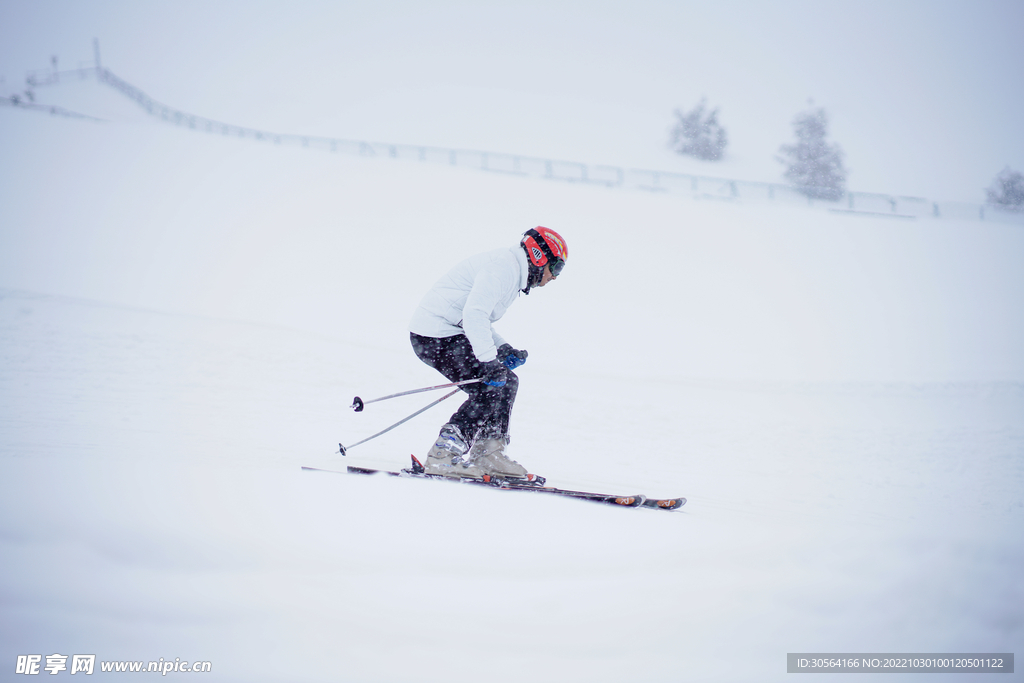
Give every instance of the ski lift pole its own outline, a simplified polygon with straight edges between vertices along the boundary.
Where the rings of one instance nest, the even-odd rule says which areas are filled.
[[[386,433],[417,416],[437,404],[455,395],[460,390],[456,389],[434,401],[378,433],[364,439],[348,447],[339,443],[339,451],[342,456],[347,455],[347,450],[378,437]],[[461,382],[455,384],[462,384],[468,382]],[[415,390],[418,391],[424,391],[428,389]],[[474,382],[479,380],[469,380]],[[447,387],[453,385],[443,385]],[[410,394],[416,392],[406,392]]]

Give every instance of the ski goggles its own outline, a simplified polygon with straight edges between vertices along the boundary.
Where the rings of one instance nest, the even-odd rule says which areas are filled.
[[[565,264],[565,260],[561,259],[549,259],[548,264],[549,269],[552,277],[558,277],[563,269]]]

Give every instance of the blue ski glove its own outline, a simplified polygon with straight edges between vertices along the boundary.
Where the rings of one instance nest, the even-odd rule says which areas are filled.
[[[514,349],[511,345],[506,343],[499,347],[497,352],[498,358],[509,370],[513,370],[519,367],[525,363],[528,355],[528,351]]]
[[[505,366],[496,359],[494,360],[481,363],[481,378],[485,384],[495,387],[501,387],[506,384],[507,376],[507,371]]]

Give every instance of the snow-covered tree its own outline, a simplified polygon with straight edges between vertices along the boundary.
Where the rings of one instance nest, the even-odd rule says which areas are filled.
[[[1009,167],[1005,167],[987,190],[987,199],[990,204],[998,205],[1002,208],[1018,211],[1024,210],[1024,174],[1013,170]]]
[[[675,109],[676,123],[671,133],[670,147],[679,154],[689,155],[704,160],[720,160],[727,144],[727,134],[718,122],[718,108],[707,112],[706,98],[685,115],[681,110]]]
[[[817,108],[798,114],[792,122],[797,140],[795,144],[782,145],[777,159],[786,166],[785,177],[810,198],[836,200],[842,197],[845,191],[846,171],[843,164],[843,153],[838,145],[827,141],[827,117],[823,108]]]

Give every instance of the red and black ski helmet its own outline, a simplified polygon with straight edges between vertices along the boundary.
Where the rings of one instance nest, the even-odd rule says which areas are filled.
[[[524,235],[521,244],[525,249],[531,263],[540,270],[546,265],[549,266],[551,274],[556,277],[559,275],[567,259],[567,246],[563,238],[557,232],[539,225],[537,228],[528,230]]]

